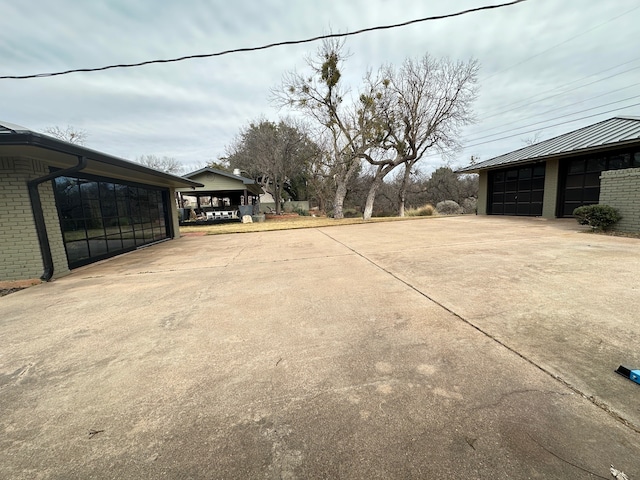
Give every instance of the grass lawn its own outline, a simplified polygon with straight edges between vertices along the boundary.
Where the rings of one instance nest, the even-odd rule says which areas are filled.
[[[180,234],[203,234],[210,235],[236,233],[255,232],[292,229],[307,228],[311,228],[379,222],[402,221],[407,221],[427,218],[429,217],[377,217],[365,222],[362,218],[354,218],[336,219],[325,217],[297,216],[293,216],[275,220],[268,219],[263,222],[249,223],[243,224],[238,222],[207,225],[180,226]]]

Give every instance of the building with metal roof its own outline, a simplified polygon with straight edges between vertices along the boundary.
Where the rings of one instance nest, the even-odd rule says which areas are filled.
[[[66,273],[71,269],[158,242],[178,237],[179,231],[175,191],[179,187],[193,188],[203,186],[198,182],[152,169],[139,164],[42,134],[14,124],[0,121],[0,282],[5,282],[38,278],[48,280]]]
[[[576,207],[599,203],[602,173],[608,171],[640,168],[640,117],[625,117],[608,119],[458,170],[459,173],[479,173],[478,214],[543,216],[549,218],[571,216]]]

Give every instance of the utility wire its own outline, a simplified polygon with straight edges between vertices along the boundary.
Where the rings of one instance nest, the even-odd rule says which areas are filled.
[[[615,112],[640,105],[640,102],[628,105],[590,115],[589,115],[566,121],[541,127],[542,128],[551,128],[568,124],[578,121],[591,118],[609,113]],[[540,130],[540,127],[527,131],[524,131],[494,139],[470,144],[471,145],[463,144],[462,146],[462,150],[466,150],[474,147],[496,142],[502,140],[508,139],[522,135],[535,132]],[[451,154],[455,154],[456,150],[448,150],[440,152],[424,155],[423,158],[441,156]],[[527,128],[534,124],[519,127],[518,129]],[[581,112],[575,112],[572,114],[565,115],[565,117],[574,115]],[[471,141],[475,141],[483,139],[488,137],[482,137]],[[540,124],[544,122],[536,122]],[[557,117],[558,119],[564,117]],[[605,106],[604,104],[599,107]]]
[[[583,99],[573,103],[568,104],[542,112],[538,113],[528,116],[528,118],[532,118],[541,116],[576,105],[605,96],[640,85],[640,82],[623,87],[613,90],[591,97]],[[475,132],[475,134],[479,134],[491,131],[500,128],[513,125],[513,122],[499,125],[493,127]],[[527,128],[525,126],[518,128]]]
[[[640,60],[640,56],[628,61],[588,75],[565,84],[536,94],[526,98],[518,100],[514,102],[500,106],[493,110],[494,113],[488,112],[493,116],[499,115],[507,112],[503,110],[499,111],[496,110],[520,104],[529,100],[531,100],[541,95],[554,92],[562,88],[582,81],[601,74]],[[517,108],[525,107],[546,99],[547,97],[521,105]],[[626,70],[620,73],[604,78],[608,79],[614,76],[620,75],[629,71],[630,70]],[[583,87],[579,86],[572,89],[565,90],[565,92],[573,91]],[[490,116],[485,118],[491,118]],[[591,83],[586,85],[593,84]]]
[[[583,113],[597,109],[632,100],[640,97],[640,95],[636,95],[624,99],[611,102],[593,107],[552,118],[541,121],[536,122],[522,126],[509,129],[503,131],[488,135],[468,140],[470,142],[474,142],[499,135],[500,135],[536,125],[541,124],[560,119]]]
[[[502,114],[523,108],[542,101],[557,97],[583,88],[612,78],[634,70],[640,69],[640,66],[636,66],[621,72],[601,78],[585,84],[578,86],[574,88],[568,89],[555,94],[544,97],[527,104],[505,110],[501,112],[490,115],[484,118],[485,120],[491,118],[495,117]]]
[[[545,126],[544,128],[550,128],[567,124],[582,120],[591,118],[605,114],[620,111],[618,110],[634,107],[640,105],[640,102],[633,104],[590,115],[567,121]],[[532,133],[540,129],[538,128],[532,130],[521,132],[514,134],[495,139],[464,146],[463,148],[465,149],[489,143],[491,143],[529,133]],[[525,126],[520,128],[526,128]]]
[[[514,0],[510,2],[493,5],[489,5],[465,10],[449,14],[421,18],[395,24],[378,26],[360,29],[353,32],[330,34],[299,40],[295,40],[278,42],[256,47],[239,48],[206,54],[190,55],[176,58],[151,60],[137,63],[111,65],[94,68],[90,68],[72,69],[64,71],[26,75],[16,75],[0,76],[0,80],[11,79],[27,79],[49,77],[71,74],[72,73],[101,71],[119,68],[127,68],[138,67],[152,64],[169,63],[177,62],[194,59],[216,57],[235,53],[259,51],[281,46],[302,44],[314,42],[320,40],[353,36],[369,32],[381,30],[393,29],[423,22],[451,18],[481,11],[496,9],[514,5],[528,0]]]
[[[595,29],[600,27],[629,13],[639,8],[640,8],[640,5],[639,5],[631,9],[605,21],[586,30],[576,35],[571,37],[564,41],[548,48],[517,63],[494,73],[485,79],[485,81],[503,72],[516,67],[525,63],[546,53],[550,51],[590,32]]]

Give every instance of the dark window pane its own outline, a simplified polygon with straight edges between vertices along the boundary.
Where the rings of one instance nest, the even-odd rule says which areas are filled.
[[[130,218],[128,217],[120,217],[119,220],[120,228],[123,233],[125,232],[129,232],[133,230],[133,226]]]
[[[531,195],[531,201],[534,202],[540,202],[540,204],[543,200],[543,191],[533,191]]]
[[[530,214],[533,215],[538,216],[542,215],[542,203],[532,203],[531,205],[531,209]]]
[[[581,188],[573,188],[571,189],[567,189],[565,193],[565,200],[570,201],[581,201],[582,199],[583,189]]]
[[[584,175],[569,175],[566,180],[566,187],[570,188],[577,187],[582,187],[583,185],[584,179]]]
[[[108,250],[111,252],[122,250],[122,240],[119,234],[117,235],[113,235],[107,236],[107,242]]]
[[[523,191],[531,190],[532,185],[532,181],[530,180],[519,180],[518,185],[518,190],[521,191],[525,190]]]
[[[118,215],[116,198],[115,193],[115,188],[113,183],[101,182],[99,184],[100,193],[100,197],[102,212],[102,216],[107,217],[112,217]]]
[[[583,202],[586,203],[592,204],[593,203],[598,203],[600,190],[599,187],[595,187],[597,188],[585,188],[584,191],[583,198]]]
[[[64,242],[85,239],[86,237],[84,222],[83,220],[62,220],[62,227]]]
[[[586,169],[587,172],[599,172],[605,169],[606,163],[605,159],[600,157],[595,157],[597,158],[591,158],[587,160],[587,164]]]
[[[569,165],[569,173],[575,174],[576,173],[583,173],[585,169],[585,161],[581,159],[577,159],[579,160],[572,160]]]
[[[494,175],[494,182],[503,182],[505,178],[505,176],[504,172],[496,172]]]
[[[620,154],[616,155],[610,157],[609,160],[608,169],[611,170],[619,169],[628,168],[630,164],[630,154]]]
[[[640,152],[636,152],[633,157],[632,166],[636,168],[639,167],[640,167]]]
[[[122,243],[123,241],[123,248],[126,249],[134,248],[136,246],[135,239],[133,238],[123,238]]]
[[[543,164],[541,165],[537,165],[534,167],[533,174],[534,178],[537,177],[544,177],[545,173],[545,165]]]
[[[532,181],[532,189],[535,190],[543,190],[544,188],[544,177],[540,178],[534,178]]]
[[[94,257],[106,254],[108,251],[106,239],[103,237],[101,238],[95,238],[89,240],[89,246],[90,256]]]
[[[584,176],[584,183],[585,187],[599,187],[600,185],[600,173],[589,173]]]
[[[68,260],[71,263],[78,262],[83,260],[89,258],[89,251],[88,244],[86,240],[82,241],[76,241],[66,242],[65,246],[66,248]]]
[[[519,171],[519,179],[530,179],[532,176],[532,169],[527,167],[523,168],[522,167]]]
[[[512,180],[516,180],[518,177],[518,170],[510,170],[506,172],[506,179],[507,181]]]
[[[99,199],[98,188],[98,182],[80,179],[79,180],[81,194],[84,200],[89,198],[94,199]]]
[[[518,203],[529,203],[531,200],[531,196],[530,192],[524,192],[522,191],[518,193],[517,199]]]
[[[505,183],[505,192],[513,192],[517,191],[517,181],[510,181]]]

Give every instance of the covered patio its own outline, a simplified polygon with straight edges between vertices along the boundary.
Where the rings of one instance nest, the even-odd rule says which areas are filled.
[[[259,197],[263,190],[253,179],[208,167],[193,172],[183,176],[193,181],[197,181],[204,186],[193,189],[177,189],[177,196],[179,210],[181,214],[181,225],[208,223],[223,221],[240,221],[244,215],[255,215],[259,213]]]

